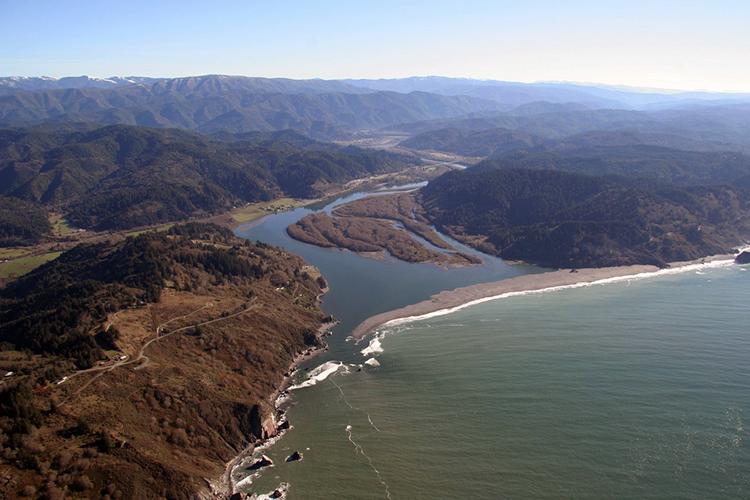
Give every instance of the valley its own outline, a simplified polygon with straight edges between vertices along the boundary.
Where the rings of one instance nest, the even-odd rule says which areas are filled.
[[[607,349],[607,310],[623,320],[614,334],[629,338],[633,312],[662,302],[618,308],[636,301],[624,289],[651,290],[642,281],[696,285],[662,295],[665,309],[676,309],[682,292],[692,301],[716,278],[742,296],[741,276],[746,269],[716,255],[731,254],[750,240],[750,119],[742,96],[655,94],[579,86],[523,84],[430,77],[387,80],[298,80],[211,75],[180,78],[124,78],[0,79],[0,366],[7,375],[0,380],[0,485],[14,497],[203,498],[271,494],[292,498],[407,496],[483,495],[485,488],[511,495],[529,490],[525,458],[547,464],[561,485],[593,473],[575,460],[555,463],[548,451],[523,446],[492,426],[500,418],[508,429],[540,418],[529,395],[566,393],[569,387],[533,384],[550,370],[563,380],[586,350],[568,351],[545,332],[566,337],[570,323],[597,348]],[[565,420],[560,435],[546,438],[610,463],[625,462],[637,452],[627,448],[614,458]],[[617,492],[644,491],[636,476],[611,483]],[[517,382],[506,366],[526,375],[521,397],[503,392]],[[518,483],[480,472],[484,468],[517,470]],[[617,403],[612,411],[630,434],[638,434]],[[561,402],[556,409],[572,420],[599,417],[579,414]],[[445,477],[453,468],[487,483]],[[489,446],[470,424],[485,421]],[[552,312],[565,316],[557,326],[545,320]],[[649,343],[648,327],[640,326],[638,341]],[[711,351],[698,338],[693,355]],[[515,452],[510,456],[493,448],[498,442]],[[655,480],[663,488],[671,476],[666,472]],[[484,380],[492,392],[482,390],[471,377]],[[437,343],[426,340],[434,321]],[[621,379],[611,385],[635,393]],[[524,443],[535,443],[533,434],[524,431]],[[574,323],[591,314],[592,325]],[[413,471],[414,485],[399,469]],[[527,314],[538,302],[550,306]],[[555,488],[541,481],[547,496]]]

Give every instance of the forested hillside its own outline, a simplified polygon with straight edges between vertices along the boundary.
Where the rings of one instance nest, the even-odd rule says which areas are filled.
[[[45,211],[36,205],[13,198],[0,196],[0,246],[26,245],[33,244],[39,241],[41,237],[50,231],[51,227]]]
[[[67,127],[59,130],[49,127],[0,131],[0,195],[16,198],[41,206],[61,208],[73,224],[83,228],[118,229],[186,218],[195,215],[215,213],[238,204],[287,196],[309,198],[319,196],[328,185],[374,174],[398,170],[412,163],[411,159],[397,154],[319,143],[290,132],[255,134],[245,138],[216,140],[184,131],[118,125],[100,128],[82,127],[81,131]]]
[[[636,144],[635,145],[609,146],[560,147],[553,150],[539,151],[520,151],[498,154],[496,158],[486,161],[484,165],[496,168],[515,168],[564,171],[592,175],[611,175],[647,179],[662,183],[681,185],[714,184],[730,184],[742,177],[750,174],[750,156],[733,152],[709,152],[685,151],[657,146]]]
[[[684,187],[660,186],[613,177],[600,177],[544,170],[498,169],[485,166],[446,174],[433,181],[420,192],[421,201],[429,218],[445,232],[484,251],[509,259],[517,259],[552,267],[593,267],[643,263],[660,265],[726,252],[750,236],[750,196],[747,190],[728,187]]]

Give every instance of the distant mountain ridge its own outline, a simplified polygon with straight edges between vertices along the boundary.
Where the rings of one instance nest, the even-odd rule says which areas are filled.
[[[74,87],[60,88],[53,85],[41,86],[44,82],[26,82],[4,79],[5,86],[0,95],[0,126],[22,126],[50,121],[63,122],[91,122],[101,124],[122,124],[158,127],[174,127],[209,133],[223,131],[238,132],[292,129],[304,134],[323,139],[346,137],[357,131],[377,129],[401,123],[424,120],[456,118],[475,113],[500,111],[503,106],[493,101],[463,96],[446,96],[421,92],[407,94],[360,89],[337,81],[270,79],[214,75],[210,76],[108,83],[76,81]]]
[[[586,84],[563,82],[538,82],[530,83],[433,76],[387,79],[356,79],[342,80],[347,83],[365,88],[403,92],[424,91],[444,95],[464,95],[494,100],[502,103],[510,108],[537,101],[544,101],[556,103],[577,103],[602,108],[641,109],[650,109],[676,107],[705,102],[722,102],[727,103],[750,102],[750,93],[714,93],[694,91],[659,91],[606,85]]]
[[[207,133],[261,131],[293,129],[304,134],[323,139],[348,137],[357,132],[370,131],[412,123],[489,116],[507,113],[504,119],[530,119],[539,115],[579,113],[582,119],[596,118],[595,110],[682,110],[704,106],[737,106],[750,103],[750,94],[658,93],[561,83],[522,83],[437,77],[421,77],[375,80],[302,80],[219,75],[206,75],[175,78],[125,77],[95,78],[84,76],[55,79],[46,77],[0,77],[0,126],[21,126],[51,121],[65,122],[84,121],[102,124],[122,124],[182,128]],[[498,127],[515,128],[498,122]]]
[[[481,139],[484,153],[491,154],[496,150],[503,150],[505,134],[509,131],[519,134],[526,134],[536,137],[536,143],[554,144],[569,141],[587,141],[593,144],[598,140],[608,143],[644,144],[661,145],[678,149],[701,151],[739,151],[750,153],[750,110],[738,105],[730,107],[721,106],[692,109],[649,112],[626,110],[589,109],[580,110],[576,109],[516,114],[511,112],[487,116],[447,120],[423,121],[389,127],[390,132],[412,135],[403,144],[404,146],[458,153]],[[533,106],[538,112],[544,107],[555,109],[556,105],[537,103]]]
[[[60,78],[42,77],[0,77],[0,92],[99,88],[111,88],[135,85],[146,86],[155,86],[157,91],[177,91],[189,89],[194,90],[201,88],[213,91],[220,90],[241,89],[254,92],[283,93],[338,92],[360,93],[371,92],[336,81],[330,81],[318,79],[300,80],[284,78],[268,78],[221,75],[209,75],[172,78],[162,78],[133,76],[98,78],[84,75]]]
[[[17,91],[32,91],[62,89],[87,88],[109,88],[119,86],[137,84],[144,84],[154,80],[154,78],[142,77],[119,77],[115,76],[107,78],[97,78],[83,75],[58,78],[48,77],[43,76],[39,77],[26,77],[20,76],[0,77],[0,95]]]

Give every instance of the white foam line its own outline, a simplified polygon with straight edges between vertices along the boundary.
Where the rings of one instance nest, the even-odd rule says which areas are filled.
[[[342,389],[333,379],[329,379],[330,382],[337,388],[340,393],[340,395],[339,399],[342,399],[344,402],[350,409],[355,410],[359,410],[359,409],[352,406],[349,402],[344,393]]]
[[[512,297],[546,293],[569,289],[574,289],[588,287],[596,285],[603,285],[645,279],[662,276],[678,274],[702,269],[727,267],[734,264],[734,260],[718,260],[700,264],[689,264],[684,266],[622,276],[611,277],[588,282],[582,282],[566,285],[560,285],[534,290],[530,290],[507,292],[492,296],[476,299],[454,307],[447,308],[424,314],[393,319],[382,324],[379,328],[385,328],[446,315],[486,302]]]
[[[369,413],[367,413],[367,415],[368,421],[373,428],[378,432],[381,432],[379,428],[374,424],[371,418]]]
[[[370,424],[377,432],[382,432],[374,423],[371,418],[370,414],[359,408],[355,407],[349,402],[344,393],[340,385],[336,383],[332,378],[328,380],[337,388],[340,393],[339,399],[343,400],[343,401],[351,410],[355,411],[359,411],[366,414],[367,419]]]
[[[384,480],[379,470],[375,467],[373,462],[371,458],[367,455],[361,445],[355,442],[352,436],[352,425],[347,425],[345,429],[347,433],[349,441],[353,444],[355,451],[355,456],[359,451],[366,459],[370,467],[376,475],[378,480],[384,488],[385,498],[389,500],[392,498],[390,492],[388,485]]]

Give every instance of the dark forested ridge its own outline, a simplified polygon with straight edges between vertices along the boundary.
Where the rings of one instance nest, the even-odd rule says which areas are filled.
[[[483,157],[515,150],[533,148],[541,144],[544,141],[540,138],[527,133],[500,128],[476,130],[471,130],[456,128],[447,128],[433,131],[423,132],[401,142],[400,146],[422,150],[429,150],[442,151],[472,157]]]
[[[686,151],[653,145],[634,144],[618,146],[606,146],[558,147],[552,150],[536,151],[517,151],[499,155],[483,164],[496,168],[517,168],[564,171],[592,175],[611,175],[649,179],[659,182],[686,186],[700,184],[730,184],[742,177],[750,175],[750,156],[740,153],[723,151],[719,152]]]
[[[429,217],[446,232],[485,251],[510,259],[516,259],[553,267],[595,267],[643,263],[660,265],[726,252],[750,236],[750,196],[746,189],[727,187],[673,187],[612,177],[607,178],[544,170],[496,169],[486,166],[443,175],[421,190],[421,200]]]
[[[517,151],[530,151],[538,154],[544,152],[551,154],[570,154],[575,151],[600,148],[618,148],[653,147],[690,152],[750,152],[750,144],[731,143],[684,135],[669,129],[648,131],[628,130],[593,130],[578,132],[579,128],[574,128],[572,135],[562,137],[550,136],[543,131],[538,135],[521,130],[490,126],[494,119],[476,119],[456,122],[445,128],[420,132],[401,142],[401,146],[414,149],[439,151],[468,156],[491,157],[500,158]]]
[[[13,198],[0,196],[0,246],[27,245],[37,243],[51,228],[45,211],[36,205]]]
[[[316,197],[328,184],[344,182],[354,178],[401,169],[413,161],[402,155],[320,143],[291,132],[258,133],[216,140],[188,132],[171,129],[154,129],[119,125],[100,128],[68,127],[58,130],[48,126],[0,131],[0,195],[17,198],[38,205],[61,207],[74,224],[82,228],[118,229],[186,218],[193,215],[214,213],[240,203],[272,199],[279,196]]]

